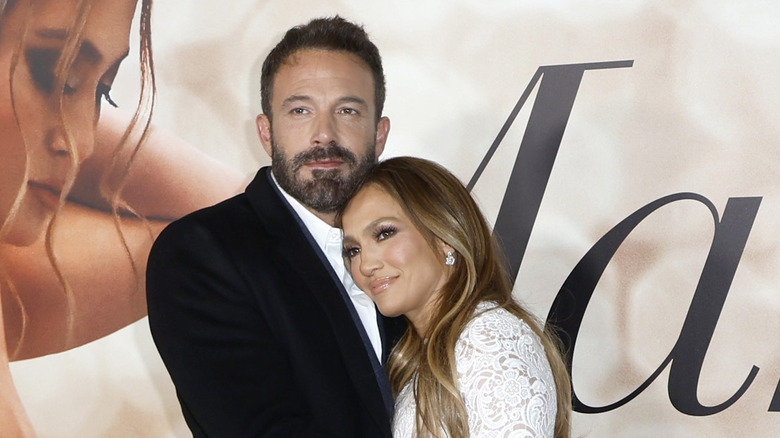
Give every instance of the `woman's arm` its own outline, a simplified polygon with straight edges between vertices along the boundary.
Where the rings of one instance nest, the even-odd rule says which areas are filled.
[[[553,437],[557,407],[555,382],[544,350],[538,337],[527,324],[504,309],[494,309],[480,314],[469,323],[456,344],[457,368],[461,393],[466,406],[470,434],[472,438],[522,436]]]
[[[0,425],[0,429],[4,437],[25,438],[33,438],[35,434],[30,421],[23,407],[12,378],[9,366],[9,359],[5,344],[5,335],[3,313],[0,311]],[[0,299],[0,306],[3,302],[2,297]]]
[[[248,181],[240,172],[212,158],[165,130],[152,126],[132,164],[124,182],[122,197],[134,210],[145,217],[170,221],[197,209],[216,203],[242,191]],[[106,211],[110,209],[109,205],[100,193],[100,181],[114,158],[115,151],[133,115],[112,107],[106,107],[102,110],[97,131],[94,152],[82,165],[70,198],[77,202]],[[117,169],[122,169],[129,159],[133,148],[140,137],[140,128],[136,128],[134,134],[118,158],[120,165]],[[122,173],[114,172],[113,177],[115,183]]]
[[[122,218],[121,226],[129,251],[123,245],[112,216],[106,213],[74,204],[68,203],[60,213],[53,237],[53,244],[63,275],[71,289],[70,295],[66,294],[46,254],[44,236],[27,248],[0,244],[0,257],[4,262],[8,281],[12,282],[18,293],[18,300],[4,287],[2,296],[8,352],[11,360],[30,358],[67,350],[105,336],[141,318],[146,315],[145,276],[146,261],[153,240],[167,223],[151,222],[147,225],[136,219]],[[23,322],[25,312],[27,323]]]

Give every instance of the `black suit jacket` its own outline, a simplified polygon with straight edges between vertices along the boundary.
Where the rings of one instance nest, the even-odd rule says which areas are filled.
[[[158,238],[151,251],[147,272],[148,312],[153,338],[175,385],[184,416],[195,437],[391,437],[390,421],[369,357],[368,351],[352,318],[332,269],[324,264],[321,251],[310,243],[311,237],[271,181],[269,168],[262,168],[243,194],[196,212],[169,225]],[[406,325],[402,320],[380,318],[384,352],[386,356]]]

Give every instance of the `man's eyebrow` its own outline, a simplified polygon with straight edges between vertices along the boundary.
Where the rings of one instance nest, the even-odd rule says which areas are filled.
[[[313,100],[312,96],[308,95],[292,95],[283,100],[282,107],[292,105],[298,102],[307,102]],[[364,106],[368,106],[366,100],[356,96],[347,95],[340,98],[338,100],[339,103],[351,103],[360,105]]]
[[[83,40],[79,49],[79,56],[82,57],[91,64],[98,64],[103,59],[103,55],[97,47],[90,40]],[[44,39],[63,41],[67,39],[68,35],[66,31],[62,29],[43,28],[36,30],[35,34]]]
[[[339,102],[344,103],[354,103],[366,106],[368,106],[367,102],[363,99],[359,97],[355,96],[344,96],[339,99]]]
[[[312,100],[311,96],[307,95],[291,95],[283,100],[282,105],[283,107],[296,103],[294,102],[308,101]]]

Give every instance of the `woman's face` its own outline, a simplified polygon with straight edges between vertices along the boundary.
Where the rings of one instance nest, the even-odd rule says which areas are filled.
[[[388,316],[406,315],[419,333],[423,333],[433,309],[435,300],[448,277],[448,268],[444,263],[448,247],[440,242],[435,252],[407,215],[397,201],[376,185],[369,185],[359,191],[349,203],[342,217],[344,233],[344,248],[347,265],[357,285],[373,299],[381,313]]]
[[[97,0],[92,5],[73,64],[66,75],[62,103],[62,112],[73,141],[73,152],[69,147],[58,119],[55,67],[67,41],[69,28],[77,16],[77,0],[33,0],[31,10],[25,2],[19,2],[1,18],[0,31],[0,163],[0,226],[9,219],[9,211],[17,195],[24,190],[20,208],[9,224],[4,238],[6,242],[18,245],[29,244],[36,239],[55,210],[69,172],[73,166],[72,153],[77,153],[79,163],[91,154],[94,146],[95,130],[102,100],[108,93],[120,63],[127,56],[130,27],[137,0]],[[10,72],[15,48],[19,47],[16,69]],[[27,28],[20,45],[20,37],[26,23]]]

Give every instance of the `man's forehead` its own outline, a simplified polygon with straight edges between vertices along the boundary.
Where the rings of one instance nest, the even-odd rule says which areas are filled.
[[[335,50],[315,48],[307,48],[305,49],[300,49],[292,53],[282,62],[276,75],[276,79],[283,75],[288,74],[297,68],[302,67],[309,68],[316,65],[317,69],[337,68],[336,66],[342,68],[351,64],[357,69],[362,70],[367,73],[371,74],[373,82],[373,75],[369,66],[364,60],[354,53],[342,50]]]
[[[319,96],[324,91],[341,100],[347,99],[358,100],[370,106],[374,105],[375,79],[367,63],[358,56],[350,52],[338,50],[312,49],[302,49],[288,56],[278,70],[272,85],[272,95],[273,105],[282,104],[294,97],[308,97]]]

